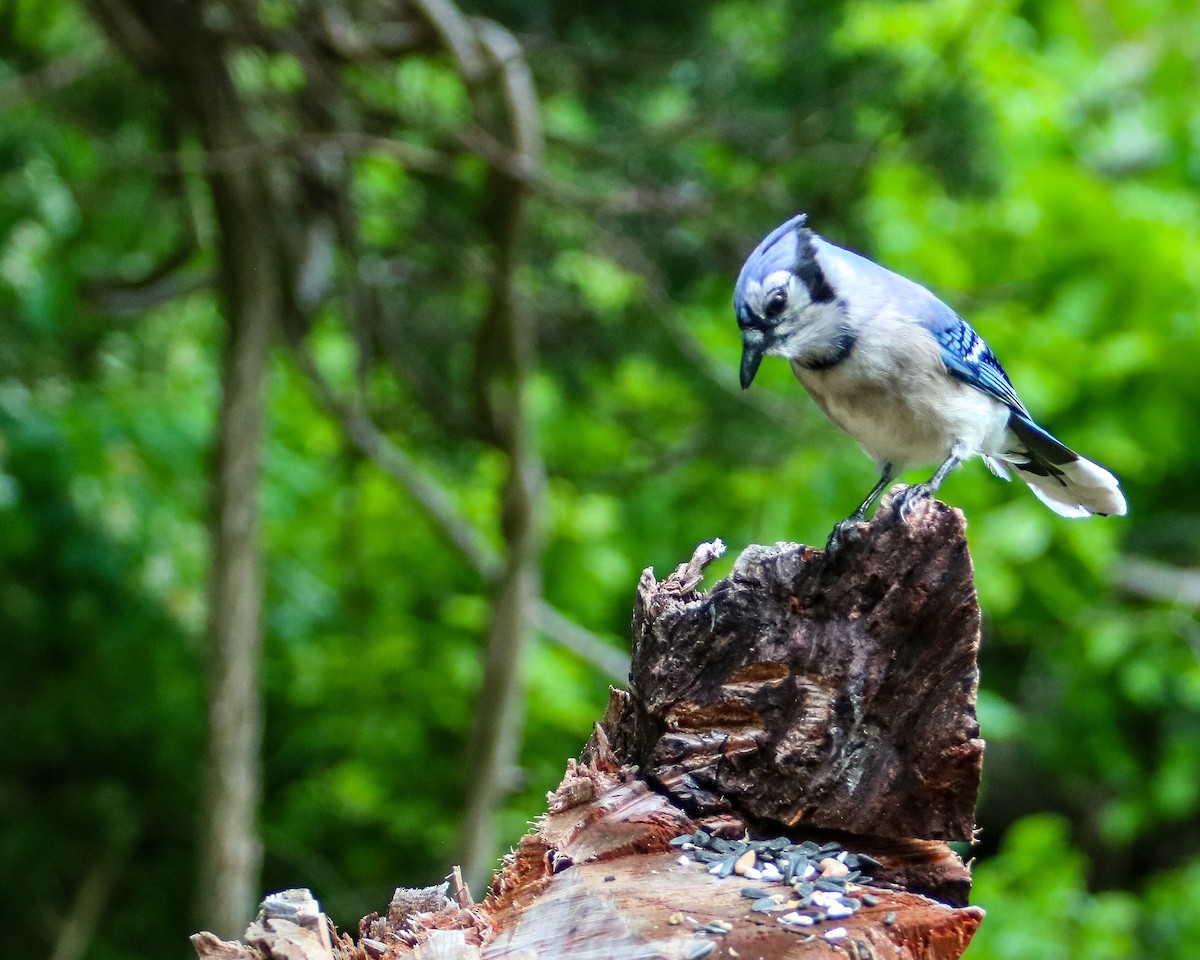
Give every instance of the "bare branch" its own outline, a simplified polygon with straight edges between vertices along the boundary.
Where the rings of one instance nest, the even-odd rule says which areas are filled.
[[[30,72],[16,76],[0,87],[0,110],[12,110],[41,99],[73,84],[97,68],[102,61],[99,50],[88,55],[64,57],[47,63]]]
[[[511,139],[511,148],[506,148],[515,158],[519,159],[523,168],[533,171],[540,167],[544,143],[541,126],[540,107],[534,81],[520,45],[511,32],[497,22],[484,18],[474,18],[471,22],[477,30],[480,42],[485,47],[492,62],[499,68]]]
[[[300,369],[308,379],[323,406],[340,421],[347,436],[360,452],[387,473],[407,491],[480,576],[488,583],[494,583],[503,567],[501,558],[444,493],[403,450],[393,444],[366,413],[339,400],[333,387],[320,371],[313,357],[290,329],[287,339]],[[573,653],[613,680],[624,683],[628,670],[628,657],[595,634],[580,625],[543,599],[539,601],[534,616],[536,626],[547,638]]]
[[[87,951],[98,925],[103,917],[127,859],[131,837],[122,838],[115,849],[102,856],[87,873],[59,930],[50,960],[79,960]]]
[[[576,623],[543,599],[539,604],[535,614],[536,626],[557,643],[599,669],[612,680],[622,684],[627,683],[630,661],[629,656],[606,642],[600,637]]]
[[[1200,606],[1200,570],[1175,567],[1164,563],[1128,557],[1113,569],[1113,580],[1119,588],[1133,595],[1155,600],[1168,601],[1175,604],[1195,608]]]
[[[765,391],[744,391],[739,387],[735,364],[718,363],[681,318],[656,265],[633,239],[604,231],[603,235],[615,249],[619,260],[623,260],[635,272],[644,279],[650,315],[662,326],[681,355],[705,377],[738,402],[753,408],[781,424],[794,425],[799,422],[798,407]]]
[[[427,20],[453,55],[460,73],[469,87],[474,87],[485,78],[486,64],[479,44],[477,35],[470,22],[455,5],[447,0],[412,0],[413,4]]]
[[[502,561],[497,553],[464,517],[442,488],[425,475],[408,454],[391,442],[362,410],[340,400],[332,386],[322,373],[311,354],[298,337],[289,335],[288,342],[298,365],[310,382],[323,406],[339,419],[348,437],[360,451],[394,478],[423,509],[428,517],[486,581],[494,581],[502,568]]]
[[[493,271],[489,306],[477,339],[473,379],[480,413],[508,460],[502,499],[501,527],[506,544],[504,569],[494,588],[483,676],[470,743],[472,774],[459,838],[467,880],[483,880],[496,854],[495,811],[513,788],[524,721],[524,700],[521,667],[529,635],[541,601],[541,559],[544,537],[544,494],[546,478],[529,411],[529,383],[536,366],[535,316],[516,296],[514,277],[528,191],[524,180],[493,169],[489,177],[488,204],[482,219],[492,246]],[[482,123],[500,126],[523,171],[540,167],[541,129],[536,93],[519,45],[505,29],[477,20],[477,41],[498,73],[498,92],[505,120],[496,121],[496,103],[480,89],[473,90],[473,102]]]

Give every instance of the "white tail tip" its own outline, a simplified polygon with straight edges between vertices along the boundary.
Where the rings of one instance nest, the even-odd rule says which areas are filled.
[[[1063,472],[1061,477],[1045,476],[1021,470],[1020,474],[1037,497],[1052,510],[1065,517],[1079,518],[1094,515],[1121,516],[1127,514],[1127,503],[1115,476],[1101,466],[1082,458],[1058,468]]]

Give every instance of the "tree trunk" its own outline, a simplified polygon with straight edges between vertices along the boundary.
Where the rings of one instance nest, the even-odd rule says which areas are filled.
[[[127,56],[171,91],[172,101],[186,112],[207,154],[206,175],[219,235],[220,292],[226,329],[211,497],[211,566],[208,630],[208,744],[196,909],[203,924],[228,936],[244,929],[256,899],[262,852],[259,827],[261,713],[259,675],[263,581],[259,520],[260,455],[264,420],[264,387],[271,337],[281,313],[280,273],[270,227],[271,205],[264,175],[251,156],[238,154],[252,142],[251,129],[225,66],[219,42],[202,18],[202,5],[168,0],[91,0],[90,10],[112,40]]]
[[[363,919],[357,940],[334,934],[325,945],[267,902],[244,947],[199,934],[194,940],[199,956],[234,960],[293,957],[305,960],[500,960],[623,960],[627,958],[853,958],[857,960],[958,960],[983,918],[982,910],[967,906],[970,872],[944,838],[970,839],[982,753],[975,716],[979,619],[961,514],[937,503],[918,509],[907,523],[895,520],[887,498],[863,537],[832,556],[797,544],[747,548],[729,576],[702,594],[696,588],[720,544],[705,545],[661,584],[647,571],[638,587],[630,692],[615,691],[579,763],[572,760],[543,817],[506,860],[481,905],[447,895],[447,886],[397,892],[386,914]]]
[[[279,316],[278,274],[267,236],[248,221],[249,212],[261,208],[264,194],[252,175],[215,174],[209,177],[221,232],[221,259],[227,338],[225,347],[212,500],[212,561],[208,647],[208,711],[209,727],[197,909],[216,930],[241,930],[249,920],[257,897],[262,853],[259,826],[261,783],[261,715],[259,669],[261,659],[262,555],[259,520],[260,456],[263,440],[265,378],[271,337]]]
[[[505,543],[504,566],[493,588],[483,676],[471,735],[467,803],[458,845],[463,869],[470,883],[479,886],[491,872],[499,852],[494,826],[495,811],[517,785],[524,714],[524,685],[521,673],[526,645],[540,607],[545,475],[529,411],[529,382],[536,368],[536,332],[533,313],[517,297],[514,276],[528,190],[523,180],[495,168],[490,173],[488,228],[493,249],[493,275],[490,306],[478,336],[474,377],[477,404],[487,432],[508,459],[502,499],[501,528]],[[503,77],[505,122],[491,121],[530,169],[540,163],[542,143],[537,98],[520,46],[506,30],[488,21],[474,21],[479,45]],[[485,115],[491,105],[477,94],[476,104]]]

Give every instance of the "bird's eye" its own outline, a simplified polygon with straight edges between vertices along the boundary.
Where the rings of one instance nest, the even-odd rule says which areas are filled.
[[[769,296],[764,305],[764,314],[766,318],[774,320],[783,312],[787,305],[787,295],[785,291],[781,289],[777,289]]]

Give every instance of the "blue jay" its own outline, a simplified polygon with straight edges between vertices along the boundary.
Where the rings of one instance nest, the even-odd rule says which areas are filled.
[[[858,441],[881,471],[881,478],[856,511],[836,526],[829,544],[835,547],[883,491],[905,469],[927,463],[940,463],[930,480],[905,488],[893,501],[899,517],[906,518],[918,501],[933,496],[953,468],[978,454],[993,473],[1007,480],[1013,467],[1043,503],[1062,516],[1124,515],[1127,503],[1113,474],[1073,452],[1033,421],[993,353],[971,326],[927,289],[811,232],[802,213],[772,231],[749,256],[737,280],[734,303],[743,345],[739,382],[748,389],[765,354],[782,356],[825,414]]]

